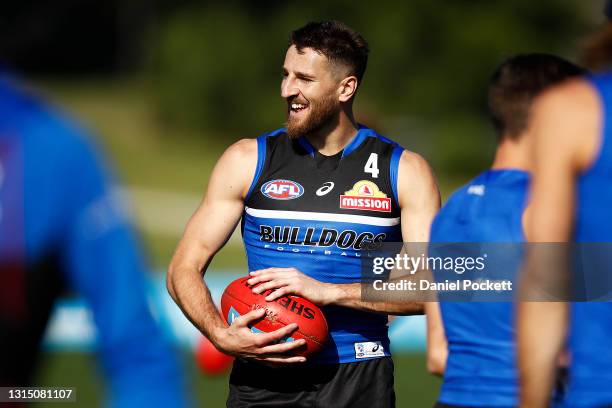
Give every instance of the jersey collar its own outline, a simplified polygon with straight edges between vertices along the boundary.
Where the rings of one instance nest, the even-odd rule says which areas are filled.
[[[343,149],[342,158],[346,157],[355,150],[363,143],[366,138],[376,136],[373,130],[363,125],[359,124],[358,130],[356,134]],[[311,144],[306,137],[302,136],[297,140],[301,147],[313,158],[315,154],[315,148]]]
[[[307,139],[307,138],[303,136],[297,139],[297,140],[299,144],[310,156],[314,158],[315,154],[315,150],[314,148]]]

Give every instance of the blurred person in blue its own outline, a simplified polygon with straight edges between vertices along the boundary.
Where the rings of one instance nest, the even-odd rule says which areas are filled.
[[[30,386],[39,356],[41,341],[55,300],[68,289],[82,295],[91,309],[97,330],[99,355],[110,392],[108,404],[114,407],[129,407],[186,406],[186,395],[177,355],[164,338],[150,311],[145,292],[145,268],[138,244],[118,201],[114,181],[101,155],[82,130],[73,121],[31,93],[24,91],[7,72],[0,73],[0,386]]]
[[[554,246],[554,255],[562,255],[563,263],[555,262],[559,256],[544,264],[539,261],[546,255],[539,245],[530,251],[529,262],[523,272],[523,289],[527,293],[537,284],[552,278],[562,296],[556,301],[519,303],[518,325],[519,365],[521,373],[521,407],[547,407],[555,360],[566,341],[571,355],[567,407],[578,408],[612,407],[612,313],[610,272],[612,232],[612,97],[612,5],[609,0],[606,7],[607,23],[586,42],[585,63],[595,71],[604,71],[585,78],[574,80],[551,89],[539,98],[534,107],[534,156],[532,241],[542,243],[576,243],[571,245],[559,244]],[[579,251],[580,263],[572,262],[570,270],[565,262],[571,254],[566,247]]]
[[[532,166],[530,154],[533,134],[530,118],[533,100],[546,89],[584,73],[583,69],[556,56],[545,54],[521,54],[508,59],[494,73],[489,84],[488,97],[489,114],[497,134],[497,149],[491,168],[483,172],[453,194],[434,219],[431,230],[431,243],[475,243],[479,248],[488,243],[504,243],[503,258],[495,258],[496,265],[491,265],[498,273],[503,270],[511,277],[516,277],[520,269],[522,254],[521,242],[526,241],[531,209],[528,204],[528,191]],[[436,408],[483,407],[517,407],[519,390],[516,362],[513,302],[490,301],[482,302],[466,299],[462,301],[449,301],[444,294],[440,294],[439,311],[434,303],[426,305],[429,331],[428,346],[428,366],[433,372],[444,376]]]

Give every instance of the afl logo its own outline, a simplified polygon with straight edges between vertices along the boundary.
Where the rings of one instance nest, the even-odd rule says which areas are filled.
[[[261,190],[262,194],[269,198],[277,200],[289,200],[298,198],[304,194],[304,188],[299,183],[289,180],[278,179],[269,181],[262,185]]]

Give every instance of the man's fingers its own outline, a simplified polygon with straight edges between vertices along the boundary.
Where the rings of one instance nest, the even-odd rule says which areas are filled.
[[[288,285],[289,283],[287,280],[283,279],[276,279],[263,283],[262,283],[253,288],[252,291],[255,293],[261,293],[267,290],[279,288]]]
[[[247,280],[247,284],[251,286],[255,285],[262,282],[269,280],[267,277],[270,276],[267,274],[258,274],[260,275],[253,276],[249,279]]]
[[[273,301],[286,295],[294,292],[287,286],[285,286],[275,290],[264,298],[267,301]]]
[[[288,352],[305,346],[307,342],[303,339],[299,339],[297,340],[284,342],[282,343],[271,345],[263,347],[259,350],[260,356],[270,355],[274,355],[283,354]]]
[[[278,270],[272,271],[262,270],[260,274],[253,276],[247,280],[247,284],[251,286],[256,285],[259,283],[265,282],[281,278],[287,278],[287,272]]]
[[[294,323],[285,326],[272,332],[266,333],[259,333],[257,334],[259,346],[262,347],[270,344],[275,343],[288,336],[292,333],[298,329],[298,325]]]
[[[297,356],[294,356],[290,357],[267,357],[259,359],[258,360],[263,362],[266,363],[272,363],[276,365],[294,364],[298,364],[303,363],[306,361],[306,357]]]
[[[247,326],[252,322],[256,320],[261,319],[265,314],[265,308],[259,308],[251,311],[243,315],[238,317],[234,320],[232,324],[240,327]]]
[[[255,271],[249,272],[249,275],[252,277],[258,277],[269,273],[273,273],[282,270],[282,268],[265,268],[267,269],[263,269]]]

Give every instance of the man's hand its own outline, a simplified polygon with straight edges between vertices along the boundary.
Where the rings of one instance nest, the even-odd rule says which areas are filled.
[[[297,324],[293,323],[269,333],[253,333],[249,327],[265,316],[265,308],[259,308],[235,319],[229,327],[217,330],[211,340],[223,352],[238,357],[255,360],[274,365],[283,365],[301,363],[306,361],[306,357],[292,355],[291,352],[306,345],[306,341],[302,339],[288,342],[277,343],[298,329]]]
[[[321,282],[310,277],[295,268],[270,268],[257,271],[250,272],[251,278],[246,282],[252,286],[252,291],[259,294],[271,291],[265,296],[265,301],[271,301],[287,295],[295,295],[303,297],[320,306],[327,306],[332,305],[353,308],[359,310],[389,314],[407,315],[424,313],[422,303],[414,302],[366,302],[361,300],[361,283],[334,284]]]
[[[259,294],[269,290],[273,291],[265,297],[266,301],[271,301],[290,294],[297,295],[305,298],[318,305],[324,306],[331,304],[334,300],[334,285],[321,282],[307,276],[295,268],[270,268],[261,270],[250,272],[251,278],[246,282],[253,287],[252,291]]]

